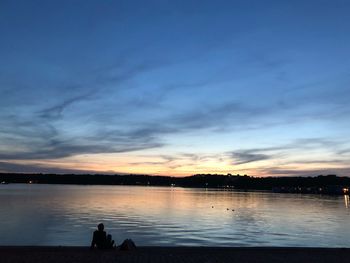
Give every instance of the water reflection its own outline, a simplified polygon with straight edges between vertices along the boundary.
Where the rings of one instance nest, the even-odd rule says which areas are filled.
[[[346,209],[347,208],[349,208],[349,203],[350,199],[349,201],[349,195],[344,195],[344,200]]]
[[[268,193],[220,191],[176,188],[111,186],[81,186],[35,185],[7,185],[0,188],[0,217],[2,224],[0,245],[88,245],[97,223],[102,222],[118,243],[127,238],[132,238],[138,245],[203,245],[228,246],[349,246],[348,210],[344,208],[343,197],[324,197],[313,195],[274,194]],[[349,195],[345,201],[345,207],[349,208]]]

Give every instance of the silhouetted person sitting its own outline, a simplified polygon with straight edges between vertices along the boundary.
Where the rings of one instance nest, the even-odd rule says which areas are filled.
[[[104,230],[104,226],[101,222],[98,226],[98,230],[95,230],[93,234],[93,238],[91,244],[91,248],[97,247],[97,248],[101,249],[105,248],[105,245],[107,240],[106,236],[106,232]]]
[[[114,247],[114,243],[115,243],[113,239],[112,241],[112,235],[108,234],[107,236],[106,243],[106,248],[112,248]]]
[[[98,226],[98,230],[94,231],[93,236],[93,238],[91,244],[91,248],[92,250],[95,246],[96,247],[99,249],[109,249],[114,247],[114,240],[112,240],[112,235],[108,234],[107,236],[106,233],[104,230],[104,226],[101,222]]]

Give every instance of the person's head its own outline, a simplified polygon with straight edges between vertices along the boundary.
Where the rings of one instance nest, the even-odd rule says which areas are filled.
[[[99,225],[97,226],[99,231],[103,231],[104,230],[104,226],[103,223],[99,223],[101,224],[97,224]]]
[[[112,240],[112,237],[109,233],[107,236],[107,240],[110,241]]]

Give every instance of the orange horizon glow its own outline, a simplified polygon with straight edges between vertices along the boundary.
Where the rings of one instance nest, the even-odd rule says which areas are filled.
[[[13,163],[30,167],[48,168],[57,169],[57,173],[86,173],[109,174],[142,174],[163,176],[182,177],[190,176],[196,174],[220,174],[245,175],[257,177],[280,176],[293,176],[293,170],[296,176],[327,174],[334,173],[343,167],[338,165],[320,164],[314,163],[301,165],[293,162],[282,164],[277,167],[273,160],[267,160],[236,165],[232,164],[231,159],[220,159],[219,163],[212,159],[208,158],[203,161],[200,160],[192,162],[185,158],[164,162],[161,159],[154,156],[137,156],[109,154],[95,154],[91,155],[84,155],[52,160],[19,160],[13,161]],[[38,171],[32,170],[22,171],[28,173],[35,173]]]

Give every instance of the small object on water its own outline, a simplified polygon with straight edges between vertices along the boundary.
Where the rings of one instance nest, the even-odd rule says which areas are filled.
[[[229,208],[226,209],[229,210]]]
[[[211,207],[214,208],[214,206]]]
[[[232,211],[235,211],[233,208]]]

